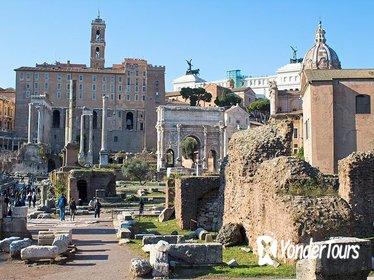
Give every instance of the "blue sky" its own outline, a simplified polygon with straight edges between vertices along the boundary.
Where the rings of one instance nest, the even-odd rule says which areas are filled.
[[[0,49],[0,87],[15,87],[15,68],[46,62],[52,63],[56,61],[89,64],[90,25],[100,8],[101,17],[106,21],[106,66],[121,62],[126,57],[147,59],[150,64],[166,66],[166,90],[171,90],[171,81],[184,74],[187,67],[186,59],[192,59],[192,65],[200,70],[200,76],[207,80],[225,79],[227,69],[241,69],[243,74],[250,76],[274,74],[277,68],[287,63],[292,54],[290,46],[297,46],[299,57],[303,57],[307,50],[313,46],[314,34],[320,18],[326,31],[327,43],[336,51],[342,63],[342,68],[374,68],[373,45],[374,47],[373,22],[374,1],[369,0],[347,1],[330,1],[252,0],[191,0],[187,1],[167,0],[38,0],[0,0],[0,19],[2,35]]]

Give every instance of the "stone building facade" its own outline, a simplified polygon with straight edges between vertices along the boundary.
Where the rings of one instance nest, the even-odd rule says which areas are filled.
[[[84,64],[64,63],[57,62],[53,64],[36,64],[36,67],[21,67],[16,70],[16,115],[15,119],[16,135],[26,138],[28,130],[28,104],[32,102],[32,98],[43,95],[48,97],[51,104],[51,112],[52,126],[50,131],[45,137],[50,139],[44,143],[49,144],[52,152],[59,153],[64,146],[65,138],[65,128],[70,90],[70,80],[76,80],[76,108],[83,111],[83,107],[89,108],[93,113],[94,160],[97,161],[101,143],[101,127],[103,118],[107,119],[107,138],[109,151],[118,151],[141,152],[144,148],[149,149],[156,148],[156,107],[165,103],[165,88],[164,83],[165,67],[148,64],[147,60],[127,58],[120,64],[115,64],[111,67],[105,67],[105,48],[106,44],[105,35],[106,26],[105,21],[98,17],[91,23],[90,60],[90,68]],[[73,120],[75,133],[78,138],[73,140],[78,141],[80,133],[80,114]],[[102,95],[108,96],[106,117],[102,115]],[[85,128],[90,124],[85,120]]]

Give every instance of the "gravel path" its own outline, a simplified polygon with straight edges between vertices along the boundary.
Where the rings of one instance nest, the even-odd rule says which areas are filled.
[[[74,222],[66,221],[60,222],[55,219],[37,220],[29,220],[28,229],[32,232],[34,240],[37,240],[37,232],[40,230],[48,230],[49,228],[62,229],[73,229],[73,241],[76,245],[78,250],[74,257],[63,265],[55,264],[35,264],[27,265],[22,261],[9,260],[8,254],[0,253],[0,280],[21,280],[36,279],[61,280],[59,279],[83,280],[92,279],[99,280],[131,279],[129,272],[129,266],[131,258],[135,257],[134,253],[125,247],[119,246],[116,237],[112,222],[109,215],[104,213],[100,219],[95,219],[91,216],[78,216]]]

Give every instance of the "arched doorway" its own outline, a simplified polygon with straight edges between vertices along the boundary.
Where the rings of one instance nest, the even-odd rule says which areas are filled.
[[[82,200],[82,202],[88,202],[87,191],[87,182],[84,180],[79,180],[77,183],[78,194],[78,198]]]
[[[199,153],[201,145],[200,144],[199,139],[194,136],[188,136],[181,142],[182,158],[183,156],[182,162],[182,166],[186,167],[187,168],[195,168],[196,166],[197,160],[200,160],[200,156]]]
[[[217,154],[215,150],[210,150],[208,154],[208,171],[211,172],[216,172],[217,170]]]
[[[174,157],[174,151],[172,149],[168,149],[170,150],[167,150],[166,155],[166,167],[174,167],[175,160]]]
[[[126,127],[128,130],[132,130],[133,128],[133,114],[132,112],[128,112],[126,115]]]
[[[48,159],[48,172],[50,172],[56,169],[56,164],[54,160],[52,159]]]

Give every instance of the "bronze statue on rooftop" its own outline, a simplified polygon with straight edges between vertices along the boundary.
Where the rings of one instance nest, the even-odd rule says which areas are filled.
[[[197,69],[194,69],[193,71],[192,66],[193,66],[192,63],[192,59],[188,60],[186,60],[187,64],[188,64],[188,68],[186,72],[186,75],[192,74],[190,75],[196,74],[194,75],[199,75],[199,71],[201,70]]]

